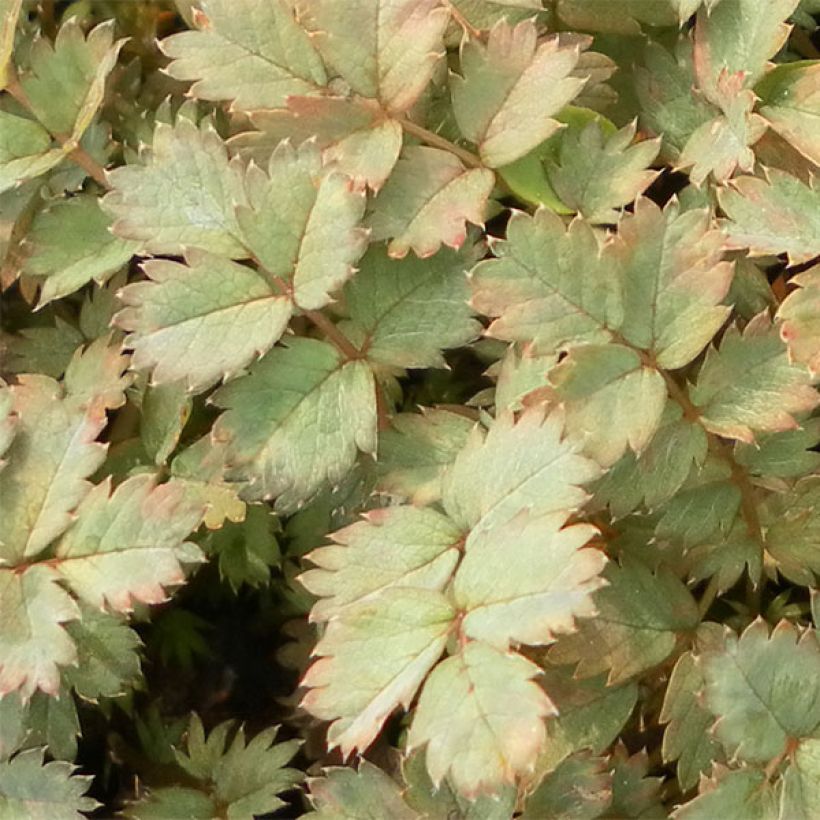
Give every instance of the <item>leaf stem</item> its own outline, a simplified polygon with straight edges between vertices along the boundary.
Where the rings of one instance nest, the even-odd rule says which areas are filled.
[[[66,135],[50,132],[52,137],[65,149],[66,156],[73,161],[93,179],[106,190],[110,188],[104,168],[71,137]],[[40,122],[28,97],[19,81],[19,78],[13,66],[9,66],[5,90],[22,106]]]
[[[481,30],[472,25],[458,8],[449,0],[444,0],[444,4],[448,9],[452,18],[462,29],[466,33],[470,36],[476,39],[480,39],[482,34]]]
[[[406,118],[399,119],[402,128],[409,134],[417,138],[428,145],[450,152],[459,158],[466,166],[474,168],[481,168],[485,167],[478,156],[441,136]]]

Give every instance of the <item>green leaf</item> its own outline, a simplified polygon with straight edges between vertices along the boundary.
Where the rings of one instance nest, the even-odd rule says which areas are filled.
[[[481,642],[469,641],[461,650],[438,665],[423,688],[408,736],[408,749],[426,747],[427,767],[434,784],[438,785],[447,774],[460,793],[471,799],[485,791],[498,791],[500,786],[514,783],[516,778],[531,771],[546,739],[543,718],[555,714],[555,709],[543,691],[532,679],[540,673],[538,667],[518,654],[501,651]]]
[[[145,798],[138,803],[129,805],[124,809],[124,816],[133,820],[167,820],[172,817],[184,817],[193,820],[212,820],[215,812],[215,807],[212,800],[207,794],[192,788],[174,786],[150,790]]]
[[[604,585],[600,575],[606,563],[604,553],[592,548],[584,548],[597,531],[588,524],[565,525],[568,515],[562,512],[534,517],[525,512],[506,522],[489,529],[474,530],[467,538],[464,556],[458,568],[453,587],[454,603],[465,613],[461,622],[462,634],[504,649],[517,644],[543,645],[554,642],[560,634],[574,631],[576,619],[595,615],[591,594]]]
[[[457,8],[468,22],[479,30],[487,30],[503,18],[512,24],[532,16],[543,8],[541,0],[452,0],[453,6]]]
[[[768,73],[755,89],[755,93],[762,98],[760,112],[770,126],[815,165],[820,165],[820,81],[820,60],[789,63],[778,66]]]
[[[789,363],[787,352],[776,330],[764,312],[750,322],[742,334],[732,326],[723,337],[720,347],[709,350],[695,385],[690,392],[691,401],[699,408],[703,425],[712,432],[749,443],[754,442],[754,431],[777,432],[798,427],[794,415],[813,410],[820,402],[820,395],[812,386],[806,369]]]
[[[680,807],[673,814],[674,820],[713,820],[718,817],[728,820],[767,820],[778,816],[776,797],[763,772],[759,770],[745,768],[730,770],[723,766],[715,765],[711,778],[702,783],[699,796]]]
[[[614,345],[585,345],[574,348],[549,376],[557,400],[561,402],[566,414],[566,429],[569,436],[583,440],[585,453],[603,466],[614,464],[628,448],[639,454],[649,443],[659,427],[667,399],[667,389],[662,375],[655,369],[644,365],[639,354],[630,348]]]
[[[173,382],[165,385],[148,386],[143,394],[141,406],[140,439],[147,455],[152,458],[155,464],[164,464],[178,444],[180,435],[191,413],[192,407],[192,400],[183,382]]]
[[[422,506],[441,499],[445,475],[466,443],[475,422],[466,416],[443,409],[421,407],[421,413],[400,413],[391,418],[391,428],[379,433],[379,458],[376,465],[379,473],[378,487],[383,493],[408,499],[411,503]]]
[[[319,658],[308,670],[301,683],[308,690],[301,705],[313,715],[323,720],[334,720],[328,731],[328,748],[340,747],[345,758],[355,749],[365,750],[377,735],[388,716],[401,704],[407,710],[421,683],[442,654],[455,614],[445,597],[435,590],[406,587],[392,587],[375,597],[350,608],[343,617],[330,620],[323,636],[312,653]]]
[[[293,338],[283,347],[276,348],[252,367],[248,375],[221,388],[214,396],[215,405],[227,411],[215,423],[214,437],[227,442],[228,459],[240,476],[250,481],[248,492],[253,498],[277,497],[277,510],[290,510],[309,499],[328,482],[337,483],[352,467],[358,450],[373,453],[376,445],[376,418],[374,378],[368,366],[363,361],[347,361],[329,344],[306,338]]]
[[[158,486],[150,473],[128,478],[111,493],[110,478],[94,488],[77,507],[76,521],[56,546],[56,565],[59,575],[76,594],[92,606],[126,612],[131,610],[135,602],[158,603],[166,600],[165,587],[184,583],[183,563],[198,563],[202,555],[195,545],[184,540],[199,524],[203,511],[198,500],[186,497],[184,484],[172,481]]]
[[[548,817],[558,817],[570,820],[591,820],[600,817],[610,803],[612,775],[607,769],[605,760],[583,753],[568,758],[542,780],[537,789],[528,797],[522,820],[537,820]]]
[[[734,180],[730,186],[718,190],[719,203],[728,218],[722,222],[728,238],[728,247],[732,249],[748,249],[752,256],[787,253],[792,265],[808,261],[820,253],[820,188],[805,184],[782,170],[770,169],[767,174],[768,181],[757,177],[744,176]]]
[[[247,169],[245,180],[249,205],[237,209],[237,218],[246,244],[271,277],[281,277],[292,284],[294,303],[305,309],[318,309],[332,300],[330,294],[354,274],[353,266],[367,247],[367,234],[359,225],[365,209],[365,192],[352,190],[348,178],[332,170],[323,171],[321,153],[313,142],[307,142],[297,149],[285,141],[272,153],[266,174],[253,164]]]
[[[514,210],[507,227],[506,240],[494,244],[493,251],[496,258],[480,262],[472,271],[473,307],[494,319],[486,334],[507,341],[533,342],[533,353],[550,354],[569,344],[605,343],[612,338],[608,328],[618,326],[622,317],[620,288],[616,279],[602,263],[595,234],[586,222],[575,219],[567,229],[559,216],[540,208],[533,217]]]
[[[110,233],[111,220],[101,209],[96,198],[83,195],[60,201],[37,215],[26,238],[31,250],[25,261],[25,272],[35,276],[46,277],[39,299],[40,306],[71,293],[92,281],[102,285],[115,272],[129,260],[138,247],[136,242],[119,239]]]
[[[305,556],[318,568],[305,571],[298,579],[312,593],[320,598],[311,611],[311,621],[325,621],[344,616],[346,610],[377,598],[386,590],[398,587],[441,590],[449,580],[458,559],[463,534],[449,519],[434,510],[403,506],[373,510],[365,514],[365,519],[332,534],[333,545],[318,548]]]
[[[73,511],[92,486],[85,480],[98,469],[105,459],[106,446],[95,441],[106,424],[104,409],[92,404],[86,408],[76,406],[57,383],[45,376],[31,375],[21,377],[16,385],[11,387],[17,419],[17,433],[6,455],[10,465],[0,473],[0,517],[4,521],[0,554],[4,561],[12,564],[40,553],[71,524]]]
[[[292,313],[292,301],[257,270],[193,248],[186,253],[186,264],[160,259],[150,260],[142,265],[148,280],[131,284],[120,291],[120,298],[125,306],[115,317],[115,324],[129,332],[124,344],[133,349],[133,367],[152,369],[153,383],[163,385],[181,381],[191,390],[200,390],[221,379],[236,375],[256,357],[268,351],[284,332]]]
[[[120,618],[88,607],[83,607],[80,620],[67,623],[66,630],[77,647],[77,666],[67,668],[64,673],[64,679],[67,685],[73,688],[82,699],[94,701],[101,697],[116,697],[128,691],[140,677],[140,662],[138,651],[141,642],[136,633]]]
[[[443,505],[450,518],[465,530],[472,528],[475,533],[505,524],[525,509],[535,517],[559,512],[568,513],[581,507],[589,497],[581,487],[600,475],[599,466],[581,454],[580,442],[564,436],[564,415],[559,409],[546,416],[542,407],[526,411],[516,421],[511,413],[501,414],[485,436],[476,428],[445,479]]]
[[[363,759],[357,771],[351,768],[332,767],[324,770],[324,777],[312,778],[308,781],[311,802],[315,810],[305,815],[313,820],[382,820],[385,816],[397,820],[416,820],[419,816],[407,806],[403,799],[398,784],[380,769]]]
[[[308,29],[324,60],[345,82],[353,92],[365,97],[377,98],[389,112],[398,113],[409,109],[426,88],[444,51],[442,38],[450,16],[446,7],[440,6],[437,0],[299,0],[300,22]]]
[[[48,132],[38,122],[0,110],[0,192],[6,191],[27,180],[38,176],[46,172],[62,161],[65,155],[62,149],[51,149],[52,140]]]
[[[277,521],[265,505],[249,505],[244,522],[226,523],[219,529],[209,535],[203,546],[208,554],[218,558],[220,577],[228,582],[235,593],[245,583],[254,588],[269,583],[271,575],[271,567],[281,564],[281,553],[275,534]]]
[[[519,353],[518,346],[512,344],[501,361],[498,370],[495,392],[495,401],[496,413],[500,414],[505,410],[518,411],[529,405],[534,398],[542,396],[548,384],[548,374],[557,364],[557,356],[539,356],[534,354],[530,346],[523,346]]]
[[[620,209],[635,200],[658,176],[658,172],[647,169],[657,155],[660,145],[660,140],[648,140],[632,144],[636,129],[634,122],[610,136],[594,121],[581,131],[570,131],[561,141],[557,163],[547,163],[546,172],[550,183],[563,203],[592,223],[614,223],[618,221]]]
[[[661,803],[661,795],[662,779],[657,777],[648,777],[649,761],[646,751],[642,750],[630,756],[623,745],[618,743],[610,759],[610,764],[613,768],[613,788],[612,801],[607,812],[613,817],[622,818],[644,818],[644,820],[666,820],[668,815]]]
[[[17,23],[22,7],[22,0],[0,0],[0,90],[5,89],[8,79],[8,67],[14,46],[14,36]]]
[[[245,110],[280,107],[293,95],[316,93],[327,81],[324,67],[307,34],[295,20],[291,2],[276,0],[261,5],[253,0],[208,0],[202,10],[194,14],[195,31],[183,32],[164,39],[161,44],[162,51],[173,60],[165,71],[174,79],[193,82],[189,93],[199,99],[217,101],[230,100],[234,109]]]
[[[487,202],[494,185],[494,174],[486,168],[466,169],[459,158],[449,152],[424,146],[410,146],[403,151],[390,178],[372,203],[367,223],[371,230],[371,239],[375,241],[390,239],[388,250],[390,256],[402,259],[411,249],[421,258],[436,254],[442,244],[458,250],[467,238],[466,222],[483,226]]]
[[[351,178],[357,188],[368,187],[375,192],[381,189],[397,161],[403,140],[403,132],[398,120],[385,117],[381,108],[371,99],[323,96],[318,98],[289,96],[286,109],[256,111],[251,114],[251,122],[259,130],[238,134],[229,141],[229,146],[259,164],[266,167],[272,153],[282,140],[288,139],[296,146],[309,139],[315,139],[325,165],[334,164],[339,172]]]
[[[662,569],[655,575],[646,566],[634,561],[627,561],[620,567],[611,563],[602,575],[609,584],[595,594],[594,601],[599,613],[595,618],[581,621],[578,632],[564,637],[550,650],[550,659],[559,664],[578,663],[577,675],[586,678],[609,670],[608,683],[620,683],[661,663],[674,651],[679,634],[694,630],[699,621],[697,605],[687,589],[671,572]]]
[[[713,9],[700,9],[695,28],[695,66],[698,84],[707,96],[715,97],[721,73],[732,75],[742,72],[745,86],[752,87],[764,73],[768,62],[786,41],[790,30],[784,22],[797,6],[798,0],[772,0],[762,7],[756,0],[720,0]]]
[[[706,684],[705,703],[717,719],[713,730],[716,737],[739,759],[753,763],[765,763],[777,756],[790,739],[799,739],[812,734],[820,723],[820,647],[812,630],[801,634],[787,621],[781,621],[770,636],[768,626],[759,618],[738,638],[728,633],[724,650],[705,652],[700,658]]]
[[[776,315],[780,322],[780,336],[787,345],[791,360],[806,365],[813,378],[820,375],[820,264],[791,278],[788,283],[796,287],[781,304]]]
[[[461,48],[460,74],[450,78],[454,114],[463,135],[477,145],[482,161],[490,167],[507,165],[536,147],[561,126],[553,117],[579,93],[585,81],[570,75],[579,60],[578,46],[562,46],[556,37],[537,45],[537,28],[531,19],[514,26],[501,20],[491,29],[486,46],[477,40],[466,40]]]
[[[91,777],[73,775],[75,767],[66,762],[56,761],[44,763],[44,749],[32,749],[18,754],[10,760],[0,763],[0,815],[9,818],[31,818],[35,820],[83,820],[84,816],[81,812],[93,811],[99,804],[92,798],[83,796],[90,786]]]
[[[795,478],[815,472],[820,465],[820,452],[815,449],[820,442],[820,419],[813,418],[803,422],[799,429],[757,436],[754,444],[735,443],[735,459],[753,475]]]
[[[641,25],[664,26],[677,25],[678,19],[671,2],[666,2],[639,0],[621,0],[615,5],[609,0],[559,0],[557,11],[565,26],[573,30],[615,33],[625,35],[636,35],[641,33]]]
[[[732,279],[732,264],[722,261],[723,236],[711,226],[710,212],[703,210],[684,211],[674,201],[662,210],[649,200],[642,198],[636,202],[634,213],[623,218],[613,245],[613,255],[622,267],[624,312],[620,333],[633,345],[652,351],[660,367],[672,370],[686,365],[699,354],[728,317],[731,309],[720,304],[726,298]]]
[[[398,260],[392,260],[381,246],[373,246],[362,259],[358,273],[345,288],[345,296],[351,319],[357,332],[364,340],[361,348],[369,360],[390,366],[413,368],[447,366],[440,350],[464,346],[478,335],[480,328],[468,304],[470,293],[466,273],[481,253],[483,245],[467,245],[459,252],[443,250],[427,261],[411,256]]]
[[[779,817],[808,820],[816,810],[820,796],[820,740],[805,740],[797,747],[791,764],[784,774]]]
[[[119,51],[125,40],[113,42],[114,21],[107,21],[94,28],[86,37],[77,19],[73,18],[61,26],[53,43],[46,37],[37,38],[31,45],[28,71],[20,77],[20,83],[35,116],[52,134],[60,134],[77,143],[91,123],[103,101],[106,78],[116,63]]]
[[[33,565],[21,573],[0,567],[0,697],[19,689],[22,697],[27,700],[37,688],[55,696],[60,688],[60,667],[74,663],[78,657],[76,647],[64,629],[63,623],[80,618],[80,611],[75,602],[58,583],[60,577],[53,568],[45,565]],[[0,777],[0,795],[4,791]]]
[[[681,790],[686,791],[697,785],[701,775],[709,770],[713,760],[721,760],[720,745],[709,731],[714,719],[700,698],[705,682],[701,666],[692,651],[682,654],[672,672],[664,697],[660,721],[667,724],[663,737],[662,752],[664,761],[677,761],[676,771]],[[697,647],[700,652],[721,648],[723,641],[722,631],[714,624],[704,624],[699,630],[697,637]]]
[[[115,219],[112,229],[117,236],[138,241],[148,253],[178,255],[193,247],[235,258],[244,258],[247,254],[238,238],[240,231],[235,214],[235,207],[245,203],[241,164],[230,162],[223,142],[213,128],[205,123],[199,128],[187,119],[180,118],[174,127],[157,124],[152,147],[141,152],[140,163],[116,168],[108,174],[112,189],[103,200],[103,206]]]

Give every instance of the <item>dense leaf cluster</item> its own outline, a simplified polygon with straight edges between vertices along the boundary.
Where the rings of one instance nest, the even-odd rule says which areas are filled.
[[[0,278],[4,293],[0,410],[0,816],[7,817],[249,818],[274,812],[319,818],[812,818],[820,805],[820,611],[813,593],[820,570],[820,188],[820,55],[816,43],[818,0],[170,0],[143,2],[0,0]],[[179,695],[213,656],[217,622],[177,603],[196,584],[219,613],[252,606],[272,645],[250,647],[256,676],[285,679],[272,719],[231,709],[235,669],[198,696]],[[230,621],[230,643],[254,642]]]

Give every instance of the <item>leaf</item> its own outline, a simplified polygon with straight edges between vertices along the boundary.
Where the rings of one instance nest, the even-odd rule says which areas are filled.
[[[16,26],[22,7],[22,0],[0,0],[0,38],[0,90],[5,89],[8,79],[8,67],[14,46],[14,38]]]
[[[67,623],[66,630],[77,647],[77,666],[65,669],[64,676],[65,683],[74,689],[82,699],[94,701],[101,697],[113,698],[124,694],[140,678],[140,662],[138,651],[141,644],[139,637],[121,618],[86,607],[82,611],[80,620]]]
[[[284,109],[255,111],[251,116],[251,121],[258,131],[241,133],[229,140],[229,146],[260,165],[267,165],[271,155],[282,140],[288,139],[296,145],[313,138],[321,152],[323,165],[335,165],[336,170],[352,179],[356,188],[368,187],[375,192],[381,189],[397,161],[403,140],[403,132],[398,120],[387,117],[376,103],[368,99],[324,96],[319,98],[290,96]]]
[[[25,271],[33,276],[46,277],[40,296],[39,307],[67,295],[93,281],[101,285],[115,272],[129,260],[137,248],[137,243],[117,238],[110,233],[111,220],[100,208],[97,199],[89,196],[77,196],[70,199],[62,200],[38,214],[27,237],[31,251],[25,262]]]
[[[233,591],[237,592],[244,583],[252,587],[265,586],[271,580],[271,567],[281,564],[282,557],[275,533],[277,521],[265,505],[249,505],[243,522],[225,524],[215,532],[210,534],[203,546],[208,554],[218,559],[220,577],[229,583]]]
[[[450,80],[454,115],[462,134],[478,146],[480,158],[488,166],[497,167],[509,164],[537,146],[561,126],[553,117],[577,95],[585,80],[570,76],[578,61],[579,51],[577,46],[562,47],[558,38],[550,38],[538,46],[536,26],[532,20],[522,21],[514,27],[502,19],[491,28],[486,46],[475,40],[465,40],[460,53],[460,75],[453,75]]]
[[[602,575],[609,585],[595,593],[594,601],[598,611],[597,618],[581,621],[577,632],[563,637],[550,651],[550,659],[558,664],[578,663],[577,676],[586,678],[609,670],[608,684],[617,684],[660,664],[674,651],[679,634],[695,629],[699,620],[696,604],[686,587],[666,569],[654,574],[645,566],[633,560],[621,566],[610,564]]]
[[[393,710],[401,704],[407,710],[418,688],[443,651],[455,613],[442,593],[430,589],[395,587],[385,591],[371,601],[363,601],[345,613],[344,617],[330,620],[323,636],[313,651],[319,659],[310,666],[301,684],[309,690],[301,704],[311,714],[323,720],[334,720],[328,731],[328,748],[339,746],[345,758],[354,750],[362,751],[370,745]]]
[[[820,166],[820,139],[817,135],[820,131],[820,61],[799,61],[778,66],[768,73],[755,89],[755,93],[762,98],[760,112],[770,126],[801,153],[815,164]]]
[[[480,245],[466,245],[460,252],[442,250],[429,260],[422,260],[412,255],[400,260],[392,260],[382,247],[374,246],[363,256],[358,273],[345,288],[346,303],[356,332],[364,339],[361,349],[369,360],[391,366],[412,368],[427,367],[447,367],[440,350],[464,346],[478,335],[480,328],[468,304],[470,293],[466,273],[484,248]]]
[[[705,686],[702,668],[693,652],[686,652],[679,658],[671,674],[664,698],[660,721],[667,724],[663,737],[662,752],[664,761],[677,761],[676,771],[681,790],[686,791],[697,785],[701,775],[709,770],[713,760],[721,760],[720,745],[709,732],[714,719],[699,696]],[[723,642],[722,631],[714,624],[704,624],[699,630],[697,637],[698,650],[720,649]]]
[[[389,239],[388,252],[391,257],[402,258],[412,249],[421,258],[434,255],[442,244],[455,249],[460,248],[467,238],[465,222],[483,226],[487,200],[494,186],[494,175],[486,168],[466,169],[459,158],[443,150],[422,146],[405,147],[392,174],[373,202],[367,222],[373,241]]]
[[[547,817],[560,817],[569,820],[593,820],[604,812],[610,802],[612,774],[607,771],[606,761],[583,753],[566,759],[540,783],[538,787],[528,798],[522,820],[536,820]]]
[[[173,382],[165,385],[147,386],[142,398],[140,429],[140,440],[147,455],[157,464],[164,464],[177,446],[182,431],[191,413],[192,401],[182,382]]]
[[[820,376],[820,264],[793,277],[788,281],[797,288],[789,294],[779,307],[777,317],[780,321],[780,335],[788,347],[790,359],[807,366],[812,377]]]
[[[157,487],[154,476],[143,474],[127,479],[112,492],[110,479],[95,487],[77,508],[75,523],[56,546],[56,565],[59,575],[76,594],[92,606],[123,612],[131,611],[135,602],[154,604],[166,600],[165,587],[181,584],[185,577],[180,563],[196,563],[202,559],[198,547],[183,540],[200,522],[203,510],[197,500],[186,498],[184,485],[172,481]]]
[[[61,387],[47,376],[29,375],[20,378],[18,384],[11,387],[17,419],[17,433],[6,455],[10,465],[0,473],[0,509],[3,525],[0,553],[5,563],[16,563],[40,553],[70,525],[72,512],[90,489],[87,478],[98,469],[105,459],[106,446],[95,441],[107,421],[102,409],[93,405],[87,408],[77,407],[63,395]]]
[[[419,816],[406,805],[398,786],[387,774],[366,760],[362,760],[358,769],[335,767],[325,768],[323,777],[309,779],[310,799],[315,810],[305,815],[313,820],[379,820],[386,816],[396,820],[415,820]]]
[[[812,387],[805,368],[789,363],[786,349],[765,313],[750,321],[742,335],[734,326],[726,332],[719,348],[710,348],[695,385],[690,392],[691,401],[699,408],[703,425],[712,432],[749,443],[754,442],[754,431],[777,432],[796,428],[795,414],[810,411],[820,403],[820,394]]]
[[[770,636],[768,626],[758,618],[738,639],[732,634],[727,634],[724,650],[703,653],[701,660],[706,687],[705,692],[706,705],[717,718],[713,731],[716,737],[739,759],[753,763],[765,763],[777,756],[790,738],[798,739],[812,734],[820,722],[820,648],[812,631],[801,634],[790,624],[781,620]]]
[[[610,341],[609,327],[616,327],[621,322],[620,290],[616,279],[603,267],[595,234],[586,222],[575,219],[567,229],[559,216],[540,208],[533,217],[514,210],[507,227],[506,240],[494,243],[493,252],[497,258],[481,261],[472,271],[473,306],[482,313],[494,318],[486,334],[506,341],[532,342],[532,353],[550,354],[569,344],[596,344]]]
[[[621,345],[588,345],[574,348],[550,374],[549,378],[554,388],[556,400],[562,402],[566,415],[566,429],[569,436],[583,440],[585,453],[603,466],[614,464],[628,447],[638,454],[648,445],[659,426],[667,399],[667,389],[663,377],[655,368],[645,366],[637,352]]]
[[[674,820],[711,820],[717,816],[727,820],[765,820],[778,816],[776,798],[763,772],[749,768],[730,770],[722,766],[716,766],[711,777],[702,784],[699,796],[680,807],[673,814]]]
[[[678,20],[670,2],[646,2],[646,0],[620,0],[617,6],[613,6],[610,0],[559,0],[557,11],[565,26],[572,30],[607,32],[628,35],[636,35],[641,33],[641,25],[666,26],[675,25]]]
[[[332,534],[333,545],[321,547],[305,556],[318,568],[306,570],[298,579],[312,593],[321,599],[311,609],[310,621],[325,621],[344,616],[349,608],[376,599],[385,591],[399,587],[441,590],[449,580],[458,559],[462,533],[444,516],[433,510],[402,506],[375,510],[365,514],[365,519]]]
[[[484,437],[477,428],[471,435],[446,478],[444,486],[443,506],[449,517],[460,527],[478,532],[504,524],[526,509],[535,517],[559,512],[568,513],[581,507],[587,499],[587,493],[580,487],[598,477],[600,470],[596,464],[580,453],[580,442],[564,436],[564,414],[555,410],[546,417],[544,408],[534,408],[522,414],[516,421],[511,413],[502,414]]]
[[[49,170],[62,161],[65,155],[61,149],[51,149],[52,140],[47,131],[38,123],[32,120],[11,114],[5,111],[0,111],[0,192],[6,191]]]
[[[447,774],[459,792],[471,799],[483,793],[495,791],[504,784],[513,784],[517,777],[530,772],[546,740],[543,718],[556,713],[545,693],[532,680],[539,672],[538,667],[519,655],[499,650],[481,642],[468,641],[459,652],[439,664],[430,676],[422,691],[407,741],[410,750],[426,746],[427,767],[434,784],[439,784]]]
[[[772,0],[763,7],[755,0],[720,0],[713,9],[700,9],[695,28],[695,44],[694,59],[698,84],[707,96],[715,96],[720,74],[724,72],[731,75],[743,72],[746,88],[754,85],[763,74],[769,61],[784,43],[790,30],[784,23],[797,5],[798,0]]]
[[[805,740],[797,748],[791,764],[784,775],[779,817],[791,817],[807,820],[811,817],[820,795],[820,742],[816,740]]]
[[[7,818],[20,817],[55,820],[81,820],[85,815],[80,812],[93,811],[99,804],[93,798],[84,796],[90,785],[91,777],[72,775],[76,767],[61,761],[44,762],[44,749],[32,749],[18,754],[10,760],[0,762],[0,814]]]
[[[365,97],[377,98],[389,112],[396,113],[406,111],[418,98],[427,86],[444,51],[442,38],[450,17],[449,11],[434,0],[297,0],[300,21],[311,33],[311,37],[325,61],[346,83],[353,92]]]
[[[645,749],[630,756],[624,746],[619,743],[610,758],[610,764],[613,768],[613,788],[612,801],[608,811],[612,816],[620,818],[644,818],[648,820],[666,820],[667,814],[661,802],[662,779],[657,777],[647,777],[650,763]]]
[[[266,174],[252,164],[245,176],[248,204],[237,209],[237,217],[245,243],[272,277],[281,277],[292,284],[294,302],[302,308],[317,309],[331,301],[330,294],[353,275],[353,266],[367,247],[367,235],[359,224],[364,213],[365,201],[364,192],[351,190],[349,179],[331,170],[323,171],[320,151],[312,141],[296,149],[286,142],[273,150]]]
[[[530,346],[523,346],[519,356],[518,346],[511,344],[501,362],[498,371],[495,392],[495,402],[496,412],[500,413],[505,410],[518,411],[529,405],[534,398],[543,394],[548,384],[548,375],[557,363],[557,356],[539,356],[534,354]]]
[[[106,78],[116,63],[118,54],[125,40],[113,41],[114,21],[107,21],[95,27],[86,37],[78,21],[75,17],[61,26],[53,43],[46,37],[37,38],[31,45],[28,71],[20,77],[20,83],[35,116],[49,132],[66,136],[76,143],[90,125],[103,101]]]
[[[62,376],[75,353],[84,340],[82,334],[71,324],[55,315],[54,325],[36,326],[22,329],[19,335],[9,340],[9,371],[16,373],[34,373],[50,376],[56,379]]]
[[[587,546],[597,531],[594,527],[584,524],[564,526],[568,517],[566,511],[535,517],[525,512],[501,525],[472,532],[467,538],[464,556],[458,568],[453,587],[454,601],[464,614],[460,628],[465,636],[505,649],[518,644],[542,645],[554,642],[560,634],[574,631],[577,618],[593,616],[596,611],[592,602],[592,593],[603,585],[600,575],[606,563],[605,554]]]
[[[76,662],[77,654],[75,645],[62,625],[81,616],[75,602],[58,583],[59,577],[53,568],[43,565],[34,565],[19,573],[7,568],[0,568],[0,657],[0,697],[19,689],[22,698],[27,701],[37,688],[55,696],[60,688],[60,667]],[[2,779],[0,775],[0,796],[3,792]]]
[[[77,740],[80,734],[80,725],[76,707],[76,699],[64,684],[55,696],[36,691],[27,705],[25,749],[47,746],[50,757],[58,760],[73,761],[77,758],[78,746]],[[79,622],[71,621],[68,626],[75,625]],[[63,676],[68,671],[69,667],[63,670]],[[16,694],[8,697],[18,698]]]
[[[180,380],[191,390],[200,390],[221,379],[236,375],[257,356],[267,352],[284,332],[292,313],[292,301],[258,271],[204,251],[191,249],[186,253],[186,264],[160,259],[146,261],[142,268],[149,280],[127,285],[118,295],[125,306],[115,317],[115,324],[129,332],[124,344],[133,349],[133,366],[138,369],[152,368],[153,384],[167,385]]]
[[[808,261],[820,253],[820,189],[806,185],[787,173],[776,169],[769,169],[768,181],[755,177],[744,176],[732,181],[731,186],[718,190],[718,200],[728,219],[722,222],[727,235],[727,246],[731,249],[748,249],[751,256],[786,253],[792,265]]]
[[[180,118],[174,127],[160,123],[156,128],[152,147],[141,152],[140,163],[119,167],[107,173],[112,189],[102,200],[103,207],[114,217],[113,232],[121,238],[137,240],[147,253],[181,255],[191,246],[216,254],[240,258],[248,255],[238,238],[240,233],[234,207],[245,203],[242,171],[239,163],[229,161],[224,144],[212,127],[206,124],[199,128],[187,119]]]
[[[717,182],[726,182],[737,169],[750,173],[755,167],[755,154],[752,147],[765,133],[768,126],[762,117],[752,113],[756,100],[755,94],[750,90],[743,90],[745,75],[740,72],[732,75],[722,74],[718,79],[716,89],[713,94],[714,101],[720,102],[723,113],[700,125],[689,137],[678,159],[677,167],[683,169],[690,168],[690,180],[699,187],[711,173]]]
[[[614,223],[618,221],[619,209],[635,200],[658,176],[658,172],[646,169],[657,156],[660,140],[648,140],[632,144],[636,128],[634,122],[609,137],[595,120],[594,121],[581,131],[570,131],[561,141],[558,162],[547,164],[547,173],[550,183],[563,203],[592,223]]]
[[[480,30],[488,30],[501,19],[505,19],[509,22],[514,24],[523,19],[531,17],[543,8],[541,0],[452,0],[453,5],[471,25]]]
[[[175,34],[161,41],[161,50],[173,60],[165,71],[176,80],[194,81],[189,94],[199,99],[215,101],[231,100],[233,109],[246,110],[281,107],[293,95],[315,93],[327,80],[324,67],[307,34],[295,20],[291,4],[284,0],[277,0],[261,5],[253,0],[209,0],[194,15],[196,30]]]
[[[314,495],[326,482],[338,482],[353,465],[358,450],[373,453],[376,445],[375,389],[372,372],[363,361],[347,361],[329,344],[306,338],[294,338],[284,347],[276,348],[252,367],[248,376],[222,387],[214,396],[215,405],[227,411],[215,423],[214,434],[217,441],[226,441],[229,461],[240,475],[251,482],[248,491],[253,498],[277,497],[276,510],[291,510]]]
[[[800,429],[758,436],[752,445],[740,443],[735,444],[735,460],[753,475],[795,478],[815,472],[820,464],[820,453],[815,449],[820,441],[820,419],[810,419],[801,424]]]
[[[391,418],[392,428],[379,432],[378,488],[384,493],[405,498],[415,505],[423,506],[441,499],[444,477],[465,443],[475,424],[471,419],[458,413],[436,408],[421,408],[421,413],[400,413]]]

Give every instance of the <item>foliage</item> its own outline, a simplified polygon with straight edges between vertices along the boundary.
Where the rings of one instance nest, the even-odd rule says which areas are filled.
[[[254,817],[379,818],[815,817],[820,799],[820,606],[813,596],[820,569],[820,187],[820,73],[815,0],[114,0],[0,0],[0,270],[4,318],[0,426],[0,817]]]

